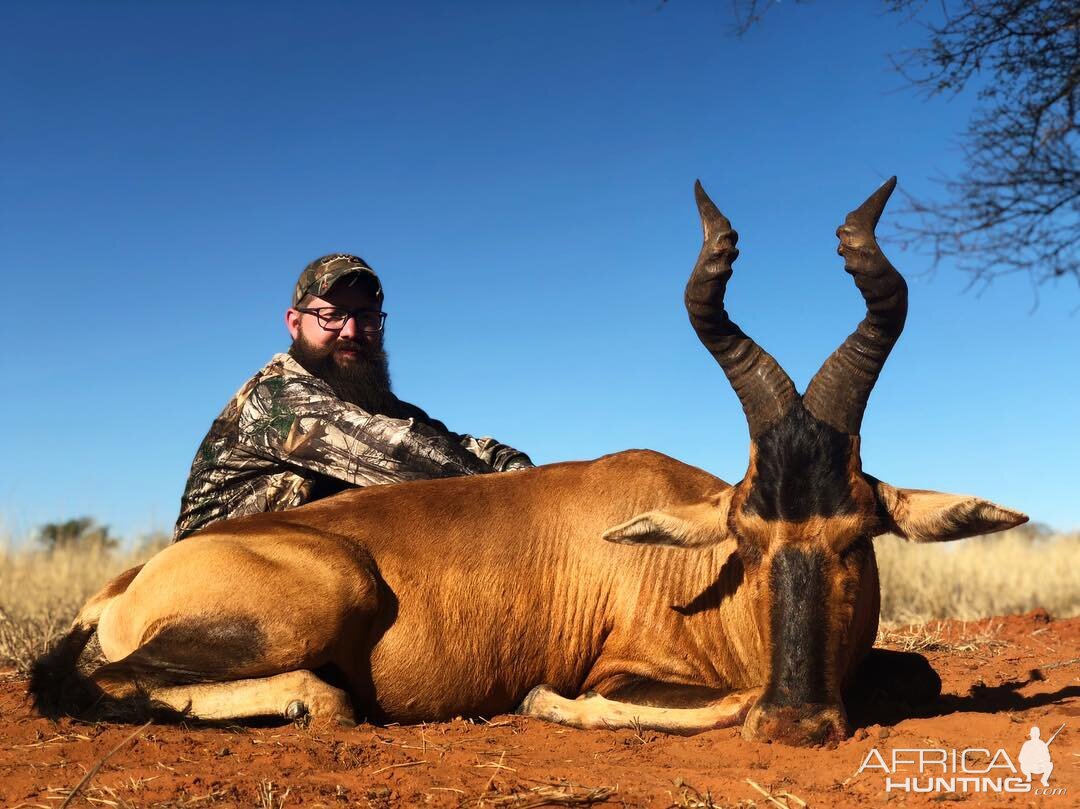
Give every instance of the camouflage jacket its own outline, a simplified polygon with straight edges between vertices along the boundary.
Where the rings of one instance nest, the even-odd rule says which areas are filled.
[[[532,465],[527,455],[492,439],[452,433],[444,425],[413,405],[399,401],[405,419],[372,414],[338,398],[327,383],[309,373],[289,354],[278,354],[236,393],[209,429],[193,460],[172,541],[177,541],[214,522],[223,518],[291,508],[352,487],[497,471]]]

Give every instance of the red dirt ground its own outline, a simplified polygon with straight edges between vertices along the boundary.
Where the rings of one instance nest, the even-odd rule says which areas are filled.
[[[70,806],[152,807],[535,806],[545,805],[683,807],[849,807],[886,803],[893,806],[1078,806],[1080,794],[1080,619],[1051,621],[1043,611],[970,623],[949,622],[888,634],[886,646],[923,651],[944,680],[941,700],[917,710],[880,701],[853,718],[855,735],[834,749],[802,749],[744,742],[735,728],[684,738],[628,731],[578,731],[512,716],[498,717],[488,723],[455,722],[412,727],[342,727],[324,725],[213,729],[150,725],[122,745],[79,791]],[[0,807],[59,807],[94,765],[137,729],[131,726],[53,722],[32,716],[24,696],[25,682],[8,674],[0,685]],[[1063,722],[1065,726],[1050,748],[1055,767],[1049,786],[1067,794],[940,792],[921,794],[887,791],[881,770],[857,772],[873,747],[887,760],[897,748],[985,748],[992,752],[974,758],[982,767],[1002,747],[1014,763],[1032,725],[1039,725],[1045,741]]]

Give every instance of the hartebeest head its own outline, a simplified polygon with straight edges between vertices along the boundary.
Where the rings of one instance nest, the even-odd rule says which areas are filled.
[[[862,472],[859,431],[868,396],[906,320],[907,302],[906,282],[880,251],[874,229],[896,184],[893,177],[850,214],[838,230],[839,252],[866,302],[867,314],[858,327],[826,361],[800,397],[786,372],[730,319],[724,307],[725,290],[737,255],[737,235],[698,183],[695,190],[704,228],[704,245],[686,289],[685,304],[696,333],[724,371],[743,405],[751,438],[749,467],[743,480],[700,503],[644,513],[606,532],[603,538],[622,543],[698,547],[733,539],[745,571],[743,585],[750,588],[769,663],[762,695],[743,726],[744,737],[805,744],[847,737],[846,721],[840,693],[863,572],[870,560],[872,537],[890,532],[915,542],[945,541],[1006,529],[1026,521],[1026,516],[978,498],[893,487]],[[877,593],[871,599],[876,621]]]

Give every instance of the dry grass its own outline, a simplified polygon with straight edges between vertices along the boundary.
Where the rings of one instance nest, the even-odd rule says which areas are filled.
[[[947,619],[974,620],[991,616],[1019,613],[1043,606],[1055,617],[1080,616],[1080,589],[1075,584],[1075,572],[1080,566],[1080,534],[1037,537],[1020,529],[995,536],[937,545],[914,545],[889,536],[875,540],[882,580],[882,623],[888,626],[919,624]],[[139,551],[118,552],[95,549],[61,549],[50,554],[34,549],[14,549],[0,541],[0,669],[11,666],[22,672],[52,639],[63,633],[80,605],[112,576],[147,559],[160,545],[143,546]],[[940,638],[940,629],[931,624],[920,630],[908,630],[906,637],[890,639],[894,645],[925,651],[937,643],[953,643]]]
[[[977,621],[958,623],[954,622],[934,621],[911,626],[897,627],[887,625],[880,627],[875,646],[890,648],[900,651],[924,653],[937,651],[963,655],[1000,648],[1009,645],[999,637],[1002,626],[1001,618],[989,618]]]
[[[1061,618],[1080,616],[1080,589],[1076,585],[1076,571],[1080,563],[1080,534],[1062,534],[1035,538],[1022,529],[958,542],[923,545],[905,542],[893,537],[882,537],[875,540],[882,585],[882,622],[893,625],[914,624],[943,619],[974,620],[987,617],[1027,612],[1042,606],[1053,616]]]
[[[535,807],[560,806],[572,807],[581,806],[592,806],[607,802],[617,794],[617,788],[604,786],[592,788],[565,783],[552,783],[528,788],[519,787],[504,795],[490,795],[486,792],[472,804],[480,807],[485,805],[510,809],[531,809]],[[472,802],[463,801],[461,805],[467,805]]]
[[[13,549],[6,543],[0,541],[0,668],[13,667],[24,674],[32,660],[44,650],[52,640],[66,631],[74,615],[90,595],[99,590],[106,581],[121,572],[146,560],[159,546],[142,546],[138,551],[118,552],[92,548],[87,549],[65,548],[50,553],[33,549]]]

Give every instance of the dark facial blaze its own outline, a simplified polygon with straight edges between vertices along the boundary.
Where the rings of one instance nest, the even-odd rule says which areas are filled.
[[[784,547],[774,554],[769,572],[769,582],[772,599],[770,614],[771,658],[771,676],[761,699],[776,706],[795,706],[808,703],[823,704],[829,699],[825,678],[826,666],[825,660],[828,618],[828,585],[826,579],[826,559],[819,549],[805,550],[794,547]]]
[[[870,491],[859,470],[858,445],[851,437],[814,418],[797,401],[783,419],[755,440],[752,467],[743,484],[747,489],[733,524],[740,528],[740,551],[759,569],[766,584],[762,620],[768,637],[769,669],[762,696],[743,729],[746,736],[799,744],[815,744],[846,738],[847,732],[839,680],[850,647],[854,609],[870,545],[862,530],[876,519]]]

